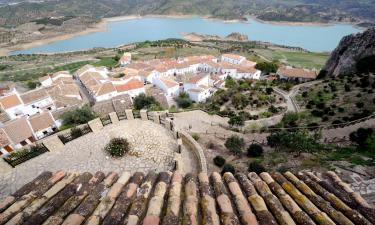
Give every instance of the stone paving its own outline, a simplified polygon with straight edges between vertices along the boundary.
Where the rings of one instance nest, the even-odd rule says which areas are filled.
[[[146,172],[154,170],[158,172],[172,169],[174,160],[174,152],[177,148],[177,141],[173,138],[172,134],[163,127],[150,121],[132,120],[125,120],[115,124],[110,124],[97,133],[91,133],[67,143],[63,149],[53,152],[49,152],[28,161],[14,168],[11,173],[6,175],[0,174],[0,198],[13,192],[21,186],[34,178],[40,173],[47,170],[52,171],[64,170],[71,172],[94,172],[99,171],[108,172],[113,171],[117,172],[126,171],[134,172],[137,171]],[[122,137],[127,138],[133,150],[127,155],[120,159],[115,159],[111,158],[102,150],[112,137]]]

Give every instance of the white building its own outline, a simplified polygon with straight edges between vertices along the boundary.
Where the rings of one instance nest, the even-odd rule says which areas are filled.
[[[207,87],[199,87],[197,88],[192,88],[187,90],[188,95],[191,100],[198,103],[199,102],[204,102],[207,98],[211,96],[211,93],[209,88]]]
[[[132,57],[131,53],[128,53],[126,51],[120,59],[119,62],[121,66],[125,66],[131,63],[131,57],[132,59],[131,55]]]
[[[56,131],[58,127],[55,121],[50,112],[42,112],[44,113],[37,114],[33,116],[29,117],[29,119],[28,120],[33,131],[35,139],[40,139],[47,136]]]
[[[223,54],[221,57],[221,61],[226,62],[233,64],[239,64],[245,61],[247,59],[244,57],[239,55],[233,54]]]
[[[153,80],[153,84],[162,90],[163,90],[164,93],[169,96],[176,96],[179,94],[180,90],[179,82],[178,84],[176,81],[169,79],[165,77],[158,77],[160,78],[156,78]]]

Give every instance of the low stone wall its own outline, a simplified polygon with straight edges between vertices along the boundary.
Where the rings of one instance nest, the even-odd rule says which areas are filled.
[[[176,131],[178,132],[178,136],[182,139],[182,142],[186,145],[192,150],[196,157],[197,157],[200,168],[199,172],[202,172],[207,173],[207,165],[206,158],[203,151],[202,147],[200,146],[198,142],[195,141],[191,135],[184,131]]]

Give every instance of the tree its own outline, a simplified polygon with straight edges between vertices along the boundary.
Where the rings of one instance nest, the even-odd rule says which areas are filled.
[[[226,161],[222,156],[218,155],[219,156],[214,157],[213,161],[216,166],[221,167],[226,163]]]
[[[281,150],[289,152],[296,152],[299,154],[305,152],[311,153],[319,150],[323,147],[318,143],[319,135],[313,135],[309,134],[307,130],[300,130],[293,132],[283,130],[278,132],[273,133],[267,137],[268,144],[273,147],[277,150],[281,151]]]
[[[371,128],[359,128],[358,130],[351,133],[350,133],[349,137],[351,141],[355,143],[361,148],[367,148],[367,141],[369,137],[375,134],[374,130]]]
[[[249,103],[249,101],[247,97],[243,94],[239,93],[237,93],[233,95],[231,99],[232,101],[233,106],[237,109],[242,109],[246,107]]]
[[[236,135],[232,135],[231,137],[227,138],[226,142],[225,143],[225,147],[233,153],[236,154],[241,154],[245,146],[245,142],[243,138],[240,138],[240,137]]]
[[[233,88],[237,86],[237,82],[232,78],[229,76],[228,76],[225,81],[225,87],[229,88]]]
[[[95,118],[96,118],[96,115],[88,105],[86,105],[82,107],[74,110],[63,113],[61,117],[62,120],[64,125],[77,125],[86,123]]]
[[[254,143],[252,144],[248,147],[247,152],[248,157],[258,157],[262,155],[263,153],[263,147],[261,145]]]
[[[177,103],[178,106],[182,108],[186,108],[190,107],[193,103],[191,99],[189,98],[189,94],[185,92],[181,92],[177,98],[175,99]]]
[[[157,102],[155,98],[152,96],[147,96],[143,93],[137,96],[133,99],[133,103],[134,107],[136,110],[147,109],[157,106],[160,106],[159,102]]]
[[[232,126],[243,126],[244,124],[244,118],[242,116],[238,115],[233,115],[235,116],[231,116],[228,122],[228,124],[230,124]]]
[[[266,74],[271,73],[275,73],[278,69],[279,67],[277,63],[273,62],[268,62],[264,61],[264,62],[257,63],[255,67],[257,69],[262,71],[262,72]]]
[[[121,157],[125,155],[130,149],[130,145],[128,141],[126,139],[122,138],[114,138],[110,140],[110,141],[105,147],[105,151],[113,157]]]

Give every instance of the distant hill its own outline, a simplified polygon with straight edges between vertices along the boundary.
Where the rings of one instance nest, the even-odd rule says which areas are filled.
[[[145,15],[146,14],[179,15],[183,14],[210,15],[217,18],[228,19],[242,19],[247,15],[254,15],[264,20],[275,21],[321,22],[336,21],[344,22],[375,21],[375,0],[46,0],[48,1],[32,2],[27,1],[17,4],[0,7],[0,26],[13,27],[34,20],[60,16],[79,17],[85,16],[94,19],[133,14]],[[2,0],[0,3],[11,3],[20,1]]]

